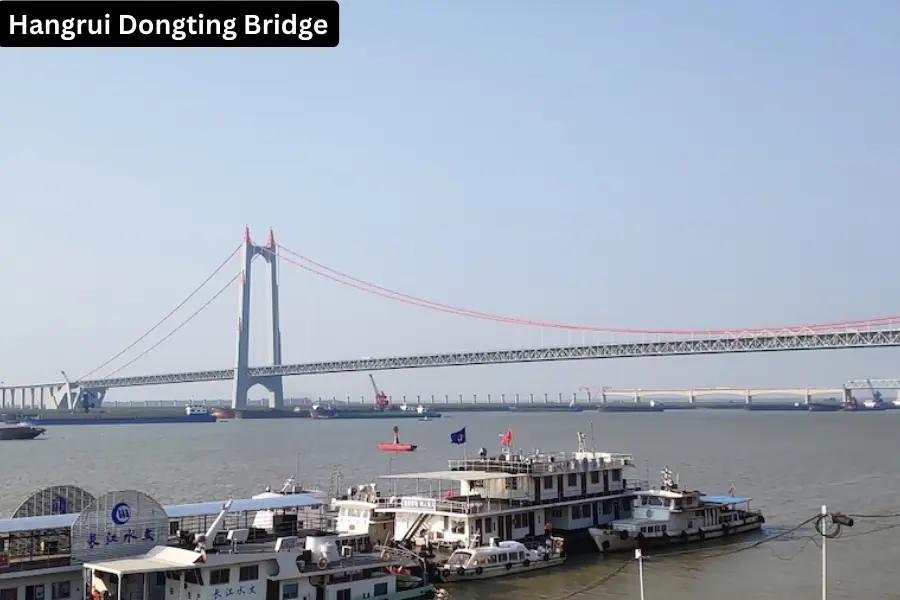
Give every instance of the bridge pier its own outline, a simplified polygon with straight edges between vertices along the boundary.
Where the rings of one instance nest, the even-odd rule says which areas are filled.
[[[809,389],[807,389],[804,397],[805,401],[805,405],[807,406],[811,405],[812,401],[812,396]]]
[[[692,405],[696,403],[696,396],[695,389],[694,391],[693,389],[689,391],[688,396],[688,403]]]
[[[633,399],[634,403],[640,403],[641,399],[640,394],[638,390],[634,390],[633,395]]]
[[[750,390],[747,390],[745,394],[745,404],[749,405],[752,404],[752,396]]]

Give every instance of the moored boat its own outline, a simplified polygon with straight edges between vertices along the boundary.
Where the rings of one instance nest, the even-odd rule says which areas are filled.
[[[456,550],[438,570],[441,581],[447,583],[470,580],[478,580],[518,574],[561,565],[566,561],[563,539],[558,537],[547,538],[546,543],[529,550],[524,543],[513,541],[499,541],[495,538],[490,539],[489,545]]]
[[[761,512],[749,508],[750,498],[727,496],[707,496],[698,491],[682,490],[670,471],[667,467],[662,472],[662,483],[661,488],[636,492],[632,518],[614,520],[600,527],[593,527],[588,531],[601,553],[613,552],[690,543],[742,534],[761,529],[765,520]]]

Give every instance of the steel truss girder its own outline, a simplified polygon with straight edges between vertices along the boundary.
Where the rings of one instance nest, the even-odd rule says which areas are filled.
[[[255,378],[379,370],[389,370],[454,366],[566,361],[575,360],[721,354],[886,347],[900,347],[900,328],[868,331],[781,333],[752,334],[679,340],[558,347],[517,350],[501,350],[398,357],[372,358],[287,365],[255,367],[250,369],[250,375]],[[104,379],[77,382],[82,387],[101,387],[108,388],[226,380],[234,378],[234,369],[215,370]]]
[[[860,389],[866,390],[873,389],[877,390],[882,389],[900,389],[900,379],[858,379],[849,381],[844,385],[845,389],[859,390]]]

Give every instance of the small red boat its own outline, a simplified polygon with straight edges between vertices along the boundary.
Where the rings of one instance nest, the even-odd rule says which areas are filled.
[[[394,425],[393,432],[394,435],[392,443],[378,443],[378,449],[382,451],[401,452],[411,452],[416,450],[417,445],[400,443],[399,438],[399,428]]]

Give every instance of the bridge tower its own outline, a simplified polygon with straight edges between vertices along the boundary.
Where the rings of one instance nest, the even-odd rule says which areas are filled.
[[[270,228],[266,246],[253,245],[248,228],[245,228],[243,243],[240,254],[241,258],[241,279],[239,288],[239,312],[237,326],[236,364],[233,384],[232,409],[246,409],[249,388],[257,384],[263,385],[269,392],[269,408],[284,408],[283,383],[281,376],[252,377],[249,371],[249,359],[251,288],[251,266],[254,258],[259,255],[266,261],[269,273],[270,301],[270,331],[271,337],[270,364],[275,366],[282,365],[282,355],[279,306],[277,252],[273,231]]]

